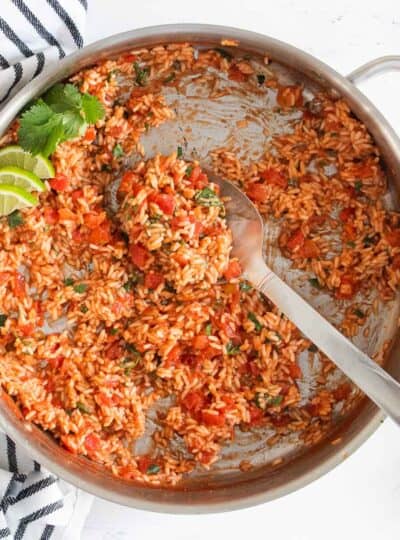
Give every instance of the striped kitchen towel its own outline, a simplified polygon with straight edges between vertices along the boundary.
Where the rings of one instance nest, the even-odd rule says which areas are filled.
[[[92,504],[93,497],[59,479],[33,460],[0,429],[0,539],[31,540],[78,540],[85,520]],[[0,107],[23,86],[49,66],[83,45],[83,32],[87,8],[87,0],[0,0]]]
[[[93,501],[93,496],[82,491],[59,479],[33,460],[7,436],[4,432],[0,430],[0,539],[29,540],[79,540],[83,526]]]
[[[87,0],[0,0],[0,105],[4,103],[30,80],[39,74],[49,65],[53,64],[66,55],[83,46],[83,32],[85,24],[87,5]]]

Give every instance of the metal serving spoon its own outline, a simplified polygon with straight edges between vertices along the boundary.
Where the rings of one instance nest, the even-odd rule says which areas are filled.
[[[309,339],[324,353],[372,400],[400,426],[400,384],[344,336],[272,271],[265,263],[262,256],[264,222],[255,206],[244,193],[231,183],[212,174],[208,174],[211,181],[219,185],[222,197],[226,199],[227,222],[232,232],[233,238],[232,255],[238,258],[243,269],[243,277],[269,298],[299,329]]]

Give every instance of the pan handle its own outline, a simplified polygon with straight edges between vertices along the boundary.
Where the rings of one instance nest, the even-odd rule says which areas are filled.
[[[392,71],[400,71],[400,55],[389,55],[377,58],[366,63],[351,72],[347,77],[348,80],[356,85],[377,75]]]

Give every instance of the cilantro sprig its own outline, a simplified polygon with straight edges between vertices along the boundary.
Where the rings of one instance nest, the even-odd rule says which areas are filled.
[[[59,83],[54,86],[32,104],[20,117],[20,126],[18,132],[19,144],[26,150],[34,154],[40,153],[46,157],[53,153],[59,143],[83,134],[89,124],[94,124],[104,117],[105,112],[103,106],[96,97],[87,93],[82,93],[72,84],[63,84]]]

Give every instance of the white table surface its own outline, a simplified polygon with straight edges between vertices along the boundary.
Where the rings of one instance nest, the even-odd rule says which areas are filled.
[[[129,509],[96,498],[83,533],[83,540],[128,540],[138,538],[142,540],[218,540],[222,537],[231,540],[254,537],[289,540],[345,540],[352,539],[375,540],[398,540],[400,536],[400,432],[388,419],[367,442],[341,465],[319,480],[297,492],[268,504],[227,514],[188,516],[163,515]],[[400,54],[400,2],[396,0],[273,0],[163,0],[88,0],[90,4],[87,27],[87,43],[115,33],[139,27],[159,24],[183,22],[205,22],[239,27],[267,34],[292,44],[316,56],[344,74],[372,58],[387,54]],[[362,88],[400,132],[400,72],[370,82]]]

